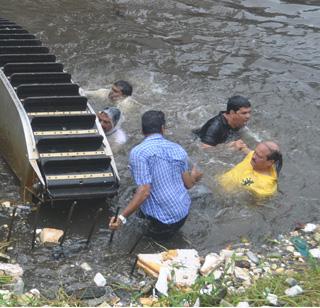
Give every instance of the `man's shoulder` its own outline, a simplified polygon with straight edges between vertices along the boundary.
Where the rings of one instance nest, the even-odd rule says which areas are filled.
[[[130,157],[136,156],[140,156],[145,155],[145,154],[150,152],[154,146],[147,141],[149,140],[144,139],[144,140],[132,148],[130,152]]]
[[[130,152],[130,155],[135,154],[139,152],[143,151],[144,147],[145,148],[143,144],[143,142],[142,142],[138,144],[133,147]]]
[[[179,144],[173,141],[166,139],[164,139],[166,144],[173,149],[178,151],[182,151],[182,152],[186,153],[185,149]]]
[[[126,113],[137,112],[143,105],[130,96],[128,96],[118,100],[116,104],[119,109],[124,113]]]
[[[141,106],[143,105],[136,100],[136,99],[131,96],[128,96],[124,98],[123,97],[123,101],[128,102],[128,103],[137,105]]]
[[[250,151],[238,164],[241,164],[249,167],[252,168],[251,164],[251,160],[254,153],[254,151]]]
[[[211,138],[217,139],[218,138],[219,139],[221,134],[226,130],[225,119],[222,111],[219,114],[212,118],[207,121],[198,132],[198,136],[201,138],[202,142],[212,145],[216,145],[216,144],[220,143],[220,140],[211,140]],[[210,138],[210,140],[207,139]]]
[[[210,129],[216,129],[222,127],[224,123],[224,119],[223,112],[220,112],[220,113],[211,118],[198,130],[198,134],[199,136],[203,135]]]
[[[159,138],[155,139],[147,139],[143,140],[140,144],[136,145],[130,152],[130,156],[149,155],[157,154],[159,151],[164,152],[168,150],[169,149],[174,151],[183,153],[184,155],[188,155],[187,154],[183,147],[179,144],[169,140],[165,138]]]
[[[224,116],[224,112],[220,112],[220,113],[216,115],[207,121],[208,125],[215,125],[220,124],[220,125],[225,123],[226,121]]]

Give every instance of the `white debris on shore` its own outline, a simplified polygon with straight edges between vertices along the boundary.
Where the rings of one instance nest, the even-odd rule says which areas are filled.
[[[44,228],[40,230],[39,237],[40,243],[47,245],[53,245],[58,244],[64,233],[64,231],[59,229],[51,228]],[[39,230],[38,228],[37,231]]]
[[[227,249],[223,249],[218,253],[213,251],[206,256],[198,274],[206,276],[212,274],[217,282],[223,275],[224,284],[227,288],[227,293],[232,293],[241,294],[257,280],[263,277],[283,274],[289,277],[286,281],[289,287],[283,294],[291,297],[298,296],[304,292],[303,288],[299,284],[296,280],[291,277],[295,272],[298,272],[307,267],[306,257],[320,258],[320,225],[311,224],[307,224],[286,235],[280,235],[275,239],[269,240],[256,250],[249,242],[242,243],[238,243],[233,246],[230,245]],[[266,301],[273,305],[277,306],[278,300],[276,295],[271,293],[266,293]],[[250,304],[246,302],[242,302],[238,305],[246,308]]]
[[[255,247],[248,242],[237,243],[219,251],[213,251],[203,257],[198,257],[197,250],[190,250],[198,263],[196,267],[195,276],[191,275],[187,276],[183,271],[185,264],[180,260],[175,268],[176,276],[173,282],[178,282],[177,278],[185,279],[189,277],[193,281],[198,277],[211,275],[217,283],[223,280],[223,284],[226,288],[226,292],[231,293],[241,294],[257,280],[263,277],[281,274],[287,275],[286,282],[288,286],[283,295],[293,297],[304,293],[303,287],[303,283],[295,280],[291,275],[307,267],[306,257],[312,257],[316,260],[320,260],[320,225],[309,223],[305,225],[301,225],[293,231],[286,235],[278,235],[276,239],[268,240],[261,247]],[[32,290],[24,293],[23,270],[18,264],[9,264],[10,257],[6,258],[3,256],[2,260],[8,260],[5,262],[0,262],[0,275],[7,275],[13,278],[10,283],[2,285],[1,296],[9,299],[13,295],[21,297],[21,304],[25,299],[25,304],[30,297],[39,298],[40,294],[39,290]],[[98,273],[93,281],[99,286],[111,289],[111,276],[106,280],[103,276],[104,273]],[[279,300],[277,296],[269,292],[265,294],[266,301],[272,305],[277,306]],[[165,253],[166,258],[162,260],[166,264],[176,264],[170,259],[174,260],[182,250],[174,250],[175,254],[169,256],[169,252]],[[148,303],[153,305],[157,300],[154,294],[150,297],[145,297],[141,298],[140,304]],[[143,296],[148,296],[154,285],[151,280],[151,287],[145,280],[140,289],[146,289]],[[199,294],[208,294],[214,289],[213,285],[209,284],[199,291]],[[83,261],[79,267],[86,272],[94,271],[90,265]],[[104,302],[107,305],[119,305],[123,302],[119,298],[119,303],[110,303],[106,296]],[[161,286],[163,294],[167,294],[167,285]],[[237,306],[247,307],[250,303],[242,302]],[[149,266],[155,273],[160,273],[160,267],[156,269]],[[201,298],[199,297],[197,305],[201,305]],[[144,259],[140,257],[140,264]],[[159,265],[151,262],[150,265]],[[186,260],[190,261],[190,255]],[[163,256],[164,253],[156,254]],[[130,305],[138,304],[135,302]],[[126,284],[130,284],[129,280]]]

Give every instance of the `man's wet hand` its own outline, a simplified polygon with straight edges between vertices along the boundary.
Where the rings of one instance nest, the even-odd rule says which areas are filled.
[[[193,181],[197,182],[202,178],[203,174],[203,172],[199,171],[194,165],[191,171],[191,177],[195,180]]]
[[[120,219],[115,217],[116,216],[113,216],[110,221],[109,224],[109,229],[114,230],[118,230],[122,225],[122,223]]]
[[[229,146],[234,149],[245,152],[245,153],[250,151],[250,150],[246,144],[242,139],[241,139],[228,143],[228,147]]]

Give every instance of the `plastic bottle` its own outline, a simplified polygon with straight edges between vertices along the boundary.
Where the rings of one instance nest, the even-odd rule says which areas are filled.
[[[309,248],[308,244],[305,240],[300,237],[295,236],[297,237],[292,237],[290,240],[293,244],[297,251],[304,257],[308,257],[309,255]]]
[[[14,294],[19,295],[23,294],[24,290],[24,280],[23,282],[22,278],[18,278],[18,279],[14,286],[13,290]]]

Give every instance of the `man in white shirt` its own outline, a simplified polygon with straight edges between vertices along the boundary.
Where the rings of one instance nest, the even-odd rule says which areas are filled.
[[[117,80],[119,81],[114,82],[111,89],[103,88],[96,90],[89,90],[85,91],[85,95],[90,99],[94,99],[97,103],[105,105],[110,105],[115,106],[120,109],[123,114],[124,118],[126,118],[137,112],[141,109],[142,105],[135,100],[131,97],[133,90],[132,85],[126,81],[122,80]]]

